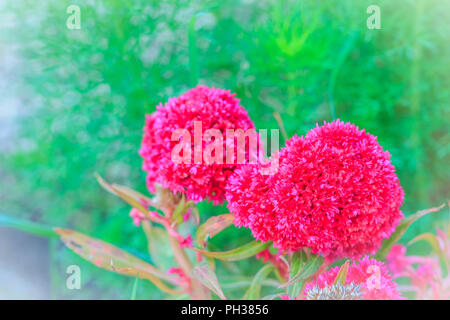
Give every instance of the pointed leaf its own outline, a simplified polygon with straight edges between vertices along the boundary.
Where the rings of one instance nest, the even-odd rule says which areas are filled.
[[[232,214],[223,214],[216,216],[210,217],[206,222],[199,227],[196,233],[196,241],[203,244],[205,243],[207,239],[211,238],[232,224],[234,219]]]
[[[305,252],[298,252],[296,255],[295,253],[291,262],[290,273],[290,280],[284,284],[279,287],[282,288],[287,288],[287,294],[291,297],[295,297],[301,292],[306,281],[313,275],[314,275],[319,268],[323,263],[323,258],[319,256],[313,255],[308,256]]]
[[[312,255],[308,258],[304,258],[299,263],[295,262],[295,265],[298,265],[298,267],[293,269],[291,261],[291,266],[290,277],[289,281],[279,287],[282,288],[287,287],[292,285],[299,281],[304,280],[313,275],[319,268],[323,263],[323,257]],[[297,273],[292,273],[296,271],[294,270],[298,270]]]
[[[410,225],[416,221],[420,218],[430,213],[440,211],[446,204],[442,204],[441,206],[420,211],[404,219],[396,229],[396,231],[391,235],[389,239],[384,240],[380,248],[374,257],[378,260],[384,260],[394,244],[400,239],[410,226]]]
[[[184,194],[181,198],[180,202],[177,205],[172,215],[171,220],[171,221],[176,223],[178,224],[183,222],[183,217],[184,215],[187,211],[193,204],[193,202],[191,201],[186,201]]]
[[[112,187],[116,190],[123,193],[128,195],[137,201],[142,204],[146,203],[150,205],[153,204],[152,199],[148,197],[137,191],[125,186],[114,184],[112,184]]]
[[[99,183],[108,191],[120,197],[134,207],[140,211],[146,214],[148,213],[148,209],[143,206],[141,199],[137,198],[136,193],[134,192],[130,192],[131,189],[117,185],[111,185],[109,184],[105,181],[97,174],[96,173],[96,177]]]
[[[149,220],[159,223],[163,223],[161,219],[154,215],[149,214],[149,210],[144,206],[143,202],[150,204],[152,204],[152,200],[138,192],[127,187],[114,184],[112,186],[105,181],[96,173],[96,177],[101,186],[111,193],[117,195],[133,207],[137,209],[141,212],[144,213]]]
[[[194,223],[195,225],[199,225],[200,221],[200,216],[199,212],[198,207],[194,205],[193,207],[192,205],[191,211],[192,209],[192,213],[194,217]]]
[[[163,270],[167,270],[176,264],[167,232],[161,228],[152,226],[150,221],[142,221],[142,227],[147,238],[148,251],[154,263],[159,269]]]
[[[220,286],[216,275],[207,262],[203,262],[192,270],[192,277],[200,282],[206,287],[212,291],[220,298],[223,300],[227,300]]]
[[[243,299],[248,300],[256,300],[260,299],[260,295],[262,283],[267,277],[274,269],[273,265],[267,264],[261,268],[255,276],[253,280],[250,285],[250,286],[245,294]]]
[[[441,249],[439,243],[439,242],[436,236],[430,233],[424,233],[422,234],[421,234],[416,237],[409,242],[408,245],[411,245],[419,241],[427,241],[431,246],[433,250],[436,254],[441,254]]]
[[[232,250],[220,252],[212,252],[195,248],[192,249],[199,252],[205,256],[210,258],[214,258],[229,261],[235,261],[245,259],[253,256],[270,246],[270,242],[265,243],[254,241]]]
[[[175,285],[177,284],[176,278],[161,271],[144,261],[122,250],[115,246],[100,240],[92,238],[79,232],[64,229],[56,228],[55,231],[60,237],[66,246],[72,250],[81,257],[101,268],[124,275],[143,278],[148,280],[155,284],[160,289],[168,293],[174,294],[176,291],[165,285],[161,280],[167,281]]]
[[[448,272],[447,268],[448,262],[436,236],[430,233],[425,233],[419,235],[409,242],[408,245],[410,245],[419,241],[427,241],[431,246],[433,250],[439,258],[440,263],[443,270],[443,274],[446,276]]]
[[[51,238],[54,237],[59,237],[51,227],[29,221],[22,219],[2,214],[0,214],[0,226],[11,228],[25,232],[31,234],[38,236]]]
[[[339,281],[341,285],[345,285],[349,268],[349,261],[347,260],[344,265],[342,265],[338,273],[335,278],[334,283],[334,285],[337,285]]]
[[[136,300],[137,295],[137,291],[138,285],[139,277],[136,277],[133,285],[132,292],[130,300]]]

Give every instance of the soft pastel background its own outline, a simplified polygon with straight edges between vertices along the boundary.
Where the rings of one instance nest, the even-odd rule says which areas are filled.
[[[102,190],[93,176],[96,171],[108,180],[145,191],[145,178],[138,153],[145,114],[152,112],[157,104],[182,93],[197,83],[229,89],[237,94],[258,128],[279,128],[272,112],[280,113],[289,136],[296,134],[303,135],[317,123],[337,117],[355,123],[378,137],[381,144],[390,152],[406,194],[404,208],[405,214],[440,204],[449,198],[450,40],[450,3],[446,0],[368,0],[281,1],[255,0],[203,1],[115,0],[2,0],[0,4],[0,213],[49,225],[71,228],[111,242],[129,251],[146,252],[145,236],[131,224],[128,205]],[[130,298],[134,280],[93,267],[63,247],[57,239],[40,238],[0,227],[0,298]],[[427,216],[409,230],[403,242],[447,220],[448,211]],[[231,228],[213,240],[221,249],[244,243],[249,236],[248,231]],[[68,290],[65,285],[67,265],[78,264],[82,271],[82,290]],[[72,3],[81,7],[81,30],[66,29],[67,8]],[[372,3],[381,7],[381,30],[368,30],[366,9]],[[142,299],[163,297],[154,287],[141,281],[136,295]],[[226,212],[225,208],[201,204],[202,221],[208,216]],[[250,260],[239,265],[250,278],[259,265]],[[427,248],[411,247],[419,254]],[[229,269],[221,274],[225,278],[232,273]]]

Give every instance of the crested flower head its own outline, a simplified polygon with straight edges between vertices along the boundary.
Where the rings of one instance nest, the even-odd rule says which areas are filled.
[[[205,132],[209,129],[218,130],[223,136],[223,141],[226,141],[226,130],[229,129],[246,131],[255,127],[248,115],[235,96],[226,90],[198,86],[178,97],[172,98],[164,105],[158,105],[155,113],[147,116],[140,154],[144,158],[143,168],[147,173],[147,187],[153,192],[157,183],[175,193],[185,193],[188,199],[197,202],[207,199],[216,204],[223,202],[224,198],[224,189],[228,179],[238,164],[226,162],[226,152],[223,151],[223,163],[205,163],[202,152],[216,140],[210,138],[204,139]],[[188,161],[176,162],[172,160],[172,153],[175,147],[182,143],[192,151],[186,156]],[[185,141],[183,136],[174,139],[173,135],[177,130],[188,134],[190,139]],[[200,149],[200,160],[194,157],[196,153]],[[196,132],[199,132],[201,141],[196,140]],[[200,122],[199,131],[193,131]]]
[[[388,300],[403,299],[397,289],[397,284],[393,281],[391,276],[382,262],[366,257],[360,260],[352,263],[349,267],[344,285],[336,284],[335,280],[340,270],[340,267],[335,267],[321,274],[314,280],[305,286],[304,295],[309,299],[352,299],[375,300]]]
[[[236,171],[227,188],[228,209],[235,215],[235,225],[250,228],[256,239],[263,241],[273,240],[274,246],[286,251],[295,251],[305,247],[310,247],[313,253],[320,254],[331,259],[345,257],[357,258],[365,254],[374,253],[385,239],[393,232],[403,216],[400,210],[403,200],[403,191],[390,160],[390,154],[378,144],[377,139],[354,125],[337,120],[309,131],[305,137],[293,136],[279,153],[279,168],[276,174],[269,176],[258,176],[258,170],[242,168]]]
[[[270,228],[273,224],[273,218],[272,214],[273,210],[270,201],[266,201],[266,197],[269,191],[269,187],[266,181],[266,177],[261,174],[259,169],[259,165],[247,165],[239,168],[236,171],[230,178],[228,183],[226,196],[228,203],[228,208],[234,216],[234,225],[241,226],[250,227],[255,238],[262,241],[272,241],[274,230]]]

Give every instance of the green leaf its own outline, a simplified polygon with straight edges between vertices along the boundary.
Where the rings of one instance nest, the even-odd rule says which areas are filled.
[[[195,205],[194,204],[191,208],[191,211],[194,218],[194,224],[197,225],[200,223],[200,216],[198,207]]]
[[[290,277],[289,281],[279,287],[282,288],[287,288],[288,295],[291,297],[297,296],[303,288],[305,281],[315,273],[323,263],[323,258],[319,256],[315,255],[307,255],[304,251],[299,251],[294,254],[291,262],[290,271]]]
[[[145,233],[147,240],[147,245],[148,251],[154,263],[159,269],[163,270],[167,270],[171,267],[175,265],[175,261],[170,243],[168,234],[167,234],[166,230],[161,228],[152,226],[149,221],[142,221],[142,227]]]
[[[186,212],[193,204],[193,202],[191,201],[186,201],[184,194],[181,198],[180,202],[177,205],[172,215],[171,220],[172,222],[176,222],[178,224],[182,222],[183,220],[183,216]]]
[[[374,257],[378,260],[384,260],[394,244],[399,240],[400,240],[403,235],[412,224],[413,223],[422,217],[430,213],[440,211],[446,204],[442,204],[441,206],[420,211],[404,219],[396,229],[389,239],[384,240],[380,248]]]
[[[253,256],[270,246],[271,242],[261,243],[263,242],[252,241],[252,242],[232,250],[220,252],[212,252],[195,248],[192,249],[199,252],[205,256],[210,258],[214,258],[222,260],[231,261],[235,261],[245,259]]]
[[[127,187],[113,184],[114,185],[110,185],[97,174],[95,175],[98,181],[103,188],[111,193],[116,195],[120,197],[132,206],[148,216],[148,210],[142,205],[142,200],[145,200],[151,203],[151,199]]]
[[[38,236],[45,237],[49,238],[58,237],[58,236],[52,227],[47,226],[22,219],[10,216],[4,214],[0,214],[0,226],[11,228],[25,232],[31,234]]]
[[[443,251],[436,236],[430,233],[425,233],[419,235],[409,242],[408,245],[410,245],[419,241],[426,241],[431,245],[432,249],[436,254],[439,258],[440,264],[443,271],[444,278],[448,273],[447,267],[448,263],[448,262],[444,252]]]
[[[143,204],[143,202],[153,205],[152,199],[147,197],[144,195],[136,191],[125,186],[114,184],[110,185],[97,174],[95,174],[98,181],[103,188],[111,193],[120,197],[121,198],[133,207],[137,209],[141,212],[146,215],[146,217],[150,220],[158,223],[162,223],[161,219],[156,216],[149,214],[149,210]]]
[[[260,295],[262,283],[267,277],[274,269],[273,265],[269,264],[267,264],[261,268],[255,276],[250,285],[250,286],[244,296],[243,299],[248,300],[256,300],[260,299]]]
[[[172,283],[173,285],[177,285],[176,278],[161,271],[144,261],[115,246],[100,240],[92,238],[79,232],[57,228],[54,230],[58,234],[65,245],[81,257],[99,267],[110,271],[124,275],[142,278],[150,281],[163,291],[172,294],[178,294],[179,292],[167,286],[162,280]]]
[[[339,271],[335,278],[334,283],[332,284],[337,285],[339,281],[341,285],[345,285],[349,268],[349,261],[347,260],[344,265],[341,266]]]
[[[132,294],[130,300],[136,300],[137,294],[137,290],[139,279],[139,277],[136,277],[133,285]]]
[[[211,268],[209,264],[206,261],[192,269],[191,276],[200,282],[206,287],[212,291],[220,298],[223,300],[227,300],[219,284],[217,277],[215,273]]]
[[[207,241],[206,240],[211,238],[229,226],[233,223],[233,215],[229,214],[224,214],[216,216],[210,217],[207,221],[198,228],[196,234],[196,242],[203,244]]]

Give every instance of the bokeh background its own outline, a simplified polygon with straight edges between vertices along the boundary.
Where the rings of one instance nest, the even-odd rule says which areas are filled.
[[[355,123],[378,137],[382,146],[390,152],[406,194],[403,210],[406,215],[444,202],[449,199],[450,39],[450,2],[443,0],[359,0],[285,1],[253,0],[206,1],[112,0],[1,0],[0,8],[0,222],[5,225],[18,219],[74,229],[110,242],[132,252],[146,252],[146,241],[142,231],[132,225],[127,205],[104,191],[93,178],[96,171],[108,180],[145,191],[145,177],[138,154],[145,114],[152,112],[157,104],[184,92],[198,83],[228,89],[237,94],[259,129],[279,128],[273,112],[279,113],[289,136],[304,134],[317,123],[337,117]],[[129,299],[134,280],[95,268],[64,248],[57,239],[41,238],[0,226],[0,298]],[[430,231],[448,219],[448,210],[424,218],[407,232],[404,242],[420,232]],[[230,228],[213,240],[224,248],[243,243],[250,237],[248,231]],[[80,265],[82,272],[82,290],[66,289],[66,267],[73,264]],[[73,3],[81,7],[81,30],[68,30],[66,8]],[[381,30],[368,30],[366,9],[371,3],[381,7]],[[146,299],[164,297],[151,285],[140,281],[137,298]],[[202,222],[209,216],[226,212],[226,208],[200,204]],[[240,266],[250,278],[259,266],[253,261]]]

